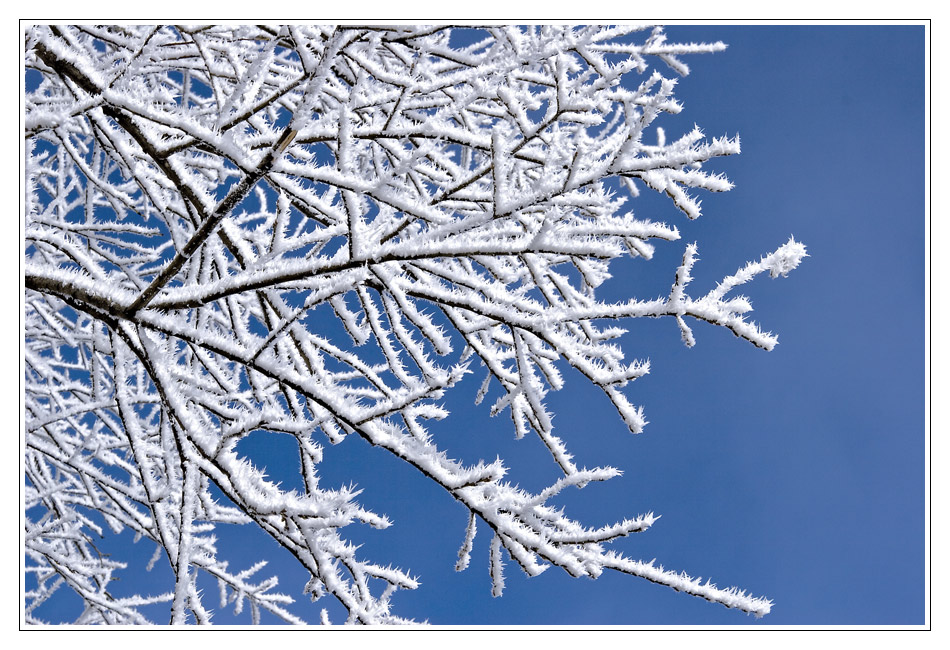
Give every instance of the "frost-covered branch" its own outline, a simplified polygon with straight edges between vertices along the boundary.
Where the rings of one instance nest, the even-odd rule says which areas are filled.
[[[227,542],[214,534],[224,524],[257,525],[294,557],[311,576],[304,592],[338,600],[349,623],[403,623],[390,602],[394,593],[420,584],[408,572],[361,558],[344,528],[354,524],[386,529],[390,520],[358,505],[358,488],[320,485],[323,445],[355,436],[417,469],[467,512],[457,570],[468,567],[478,526],[490,529],[489,571],[495,596],[503,591],[505,554],[530,576],[555,565],[573,576],[596,576],[610,568],[761,616],[770,602],[628,558],[604,545],[654,525],[653,513],[591,528],[548,503],[562,491],[617,477],[615,468],[580,468],[554,427],[550,395],[564,387],[563,368],[572,367],[606,394],[632,432],[643,430],[644,410],[629,401],[629,384],[649,372],[647,361],[626,360],[619,339],[637,318],[669,318],[693,346],[690,318],[726,328],[760,348],[772,349],[777,339],[746,319],[752,305],[730,291],[761,273],[784,277],[806,254],[794,239],[695,298],[687,292],[698,248],[688,245],[669,295],[605,302],[598,291],[622,259],[651,260],[656,244],[680,239],[674,226],[634,216],[629,203],[643,187],[665,194],[691,220],[702,213],[694,190],[728,191],[732,184],[705,164],[740,151],[738,137],[707,138],[697,126],[669,142],[654,120],[683,110],[664,71],[687,74],[682,56],[722,50],[723,44],[669,44],[661,27],[556,26],[471,28],[348,26],[35,26],[26,35],[24,62],[30,74],[26,96],[25,426],[27,593],[25,619],[34,623],[56,589],[71,589],[86,603],[78,623],[147,623],[143,608],[167,602],[170,623],[209,623],[223,606],[302,624],[274,577],[256,578],[265,563],[229,569]],[[508,413],[516,436],[538,435],[561,477],[534,494],[518,488],[516,466],[453,460],[426,428],[450,415],[440,400],[474,371],[482,375],[476,403],[492,395],[491,414]],[[108,584],[127,565],[100,555],[91,538],[127,529],[156,546],[155,562],[166,561],[174,579],[162,593],[117,599]],[[291,436],[299,452],[300,489],[273,484],[238,444],[255,432]],[[198,581],[210,576],[221,589],[213,603]]]

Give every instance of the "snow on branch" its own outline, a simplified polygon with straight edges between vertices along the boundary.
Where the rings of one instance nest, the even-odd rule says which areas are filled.
[[[394,522],[359,505],[360,488],[320,484],[324,445],[356,437],[421,472],[468,514],[456,570],[469,566],[478,522],[490,528],[489,572],[494,596],[504,591],[504,555],[531,577],[554,565],[573,576],[595,576],[610,568],[761,616],[770,602],[627,558],[602,545],[648,529],[659,517],[650,513],[591,528],[549,503],[563,491],[618,477],[614,468],[580,468],[555,428],[552,395],[567,384],[564,368],[572,368],[604,392],[633,433],[647,425],[644,409],[629,402],[629,384],[649,372],[649,362],[625,359],[621,337],[640,318],[670,317],[689,346],[696,343],[688,319],[723,327],[768,350],[776,339],[745,319],[752,305],[728,292],[763,272],[783,277],[807,255],[795,239],[723,280],[701,299],[687,295],[698,247],[688,245],[668,297],[605,302],[601,289],[623,259],[650,261],[656,245],[680,239],[676,227],[634,215],[630,207],[640,185],[667,196],[691,220],[702,214],[694,191],[727,192],[733,185],[706,164],[739,152],[739,137],[708,138],[697,126],[668,141],[656,118],[681,112],[669,73],[688,74],[681,57],[723,50],[724,44],[672,44],[661,27],[553,26],[454,28],[438,26],[36,26],[26,33],[25,165],[25,493],[26,622],[43,623],[44,607],[58,589],[72,590],[85,604],[77,623],[145,624],[158,603],[167,603],[167,623],[212,623],[221,609],[297,624],[332,621],[327,609],[304,621],[262,561],[232,570],[219,531],[225,524],[258,526],[308,571],[307,595],[337,600],[348,624],[409,623],[394,612],[393,594],[420,586],[408,571],[361,557],[347,526],[388,527]],[[539,436],[559,477],[534,494],[517,487],[519,471],[500,460],[467,464],[436,444],[428,429],[451,417],[443,397],[467,382],[474,373],[491,413],[509,415],[516,437]],[[118,599],[109,584],[133,566],[101,554],[94,539],[128,530],[156,547],[150,568],[166,561],[173,581],[155,592]],[[279,486],[241,448],[242,439],[267,433],[292,439],[300,487]],[[220,587],[216,605],[201,586],[210,578]]]

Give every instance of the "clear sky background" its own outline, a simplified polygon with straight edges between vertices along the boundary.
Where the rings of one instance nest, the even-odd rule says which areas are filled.
[[[699,124],[709,137],[740,134],[743,154],[712,163],[737,185],[730,193],[703,196],[703,218],[689,223],[666,198],[644,194],[630,205],[638,216],[676,224],[683,238],[658,247],[654,260],[619,266],[607,290],[616,298],[666,296],[687,242],[699,242],[691,294],[700,296],[747,261],[777,248],[792,235],[807,245],[810,257],[786,279],[761,278],[742,288],[755,307],[754,319],[780,335],[777,349],[766,353],[713,326],[694,324],[697,347],[686,349],[673,320],[633,321],[623,342],[631,358],[650,358],[653,370],[627,391],[631,402],[643,406],[649,424],[640,436],[631,436],[604,396],[575,374],[550,401],[556,428],[580,466],[614,465],[624,476],[564,494],[560,502],[581,521],[598,526],[650,510],[662,516],[650,531],[614,543],[624,554],[772,598],[774,611],[762,620],[633,577],[606,573],[598,580],[572,579],[556,568],[530,580],[508,561],[505,596],[492,599],[488,565],[489,530],[481,525],[468,570],[453,571],[468,516],[462,507],[416,472],[353,437],[335,447],[326,446],[322,485],[354,482],[365,489],[360,502],[395,521],[388,531],[351,528],[365,558],[411,570],[422,586],[393,596],[394,610],[401,615],[445,625],[919,625],[925,623],[925,126],[925,34],[923,26],[673,26],[667,28],[669,41],[726,41],[726,52],[687,58],[692,73],[676,87],[684,112],[658,120],[670,141]],[[464,461],[504,457],[514,481],[535,490],[557,479],[557,468],[535,437],[515,442],[508,417],[487,418],[488,404],[471,405],[482,376],[476,375],[445,399],[454,416],[431,427],[439,444]],[[221,536],[220,551],[239,569],[273,549],[271,568],[279,573],[283,590],[302,600],[293,611],[315,620],[323,606],[341,623],[340,609],[327,597],[314,605],[300,595],[307,577],[260,533],[244,530]],[[298,462],[292,444],[260,433],[240,447],[279,479]],[[140,590],[142,580],[155,582],[153,593],[170,588],[160,567],[141,578],[130,574],[116,592]],[[152,551],[142,541],[134,547],[146,563]],[[215,622],[248,622],[221,612]]]

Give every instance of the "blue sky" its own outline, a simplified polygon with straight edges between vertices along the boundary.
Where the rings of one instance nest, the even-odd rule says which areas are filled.
[[[615,543],[626,554],[774,599],[773,612],[762,620],[622,574],[575,580],[554,568],[530,580],[508,562],[506,594],[493,600],[487,567],[490,536],[482,526],[467,571],[453,571],[468,516],[460,506],[415,471],[353,437],[325,452],[322,484],[356,483],[365,489],[360,502],[394,519],[389,531],[358,530],[363,556],[408,569],[423,583],[418,590],[393,596],[399,614],[446,625],[919,625],[925,623],[925,320],[924,28],[920,26],[672,26],[667,29],[669,41],[726,41],[726,52],[686,58],[692,72],[676,87],[684,112],[658,120],[671,140],[699,125],[709,137],[740,134],[743,154],[714,162],[737,186],[729,193],[703,196],[703,218],[689,223],[668,200],[644,194],[631,205],[636,215],[678,225],[682,240],[658,246],[654,260],[618,266],[610,296],[652,298],[668,291],[686,242],[699,242],[693,294],[706,293],[720,278],[794,237],[807,245],[810,257],[786,279],[760,278],[743,288],[755,307],[754,319],[780,336],[776,350],[766,353],[712,326],[694,325],[697,347],[685,349],[674,321],[632,322],[624,343],[631,358],[650,358],[653,370],[627,391],[632,403],[644,406],[649,426],[633,437],[602,395],[574,374],[552,401],[556,428],[581,466],[612,465],[624,470],[623,477],[564,494],[560,502],[584,522],[597,526],[650,510],[662,516],[650,531]],[[437,441],[458,459],[505,458],[514,481],[535,489],[556,479],[558,470],[536,439],[514,440],[509,418],[487,418],[487,406],[471,405],[481,377],[477,375],[446,397],[454,416],[432,427]],[[241,448],[278,478],[297,462],[293,447],[258,435]],[[221,537],[220,549],[238,566],[256,559],[269,542],[251,530]],[[275,545],[272,563],[285,591],[297,597],[306,579]],[[324,606],[339,620],[332,602],[302,602],[294,611],[315,617]],[[145,562],[152,552],[139,543]],[[140,586],[130,575],[126,589]],[[223,611],[216,621],[232,622]]]

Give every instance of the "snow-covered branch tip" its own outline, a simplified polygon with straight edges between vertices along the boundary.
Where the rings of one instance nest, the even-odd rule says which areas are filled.
[[[694,300],[685,295],[684,289],[692,279],[690,272],[697,259],[697,244],[690,244],[685,251],[682,264],[678,269],[668,302],[680,328],[684,343],[689,347],[695,346],[695,337],[684,319],[684,315],[729,328],[735,334],[761,348],[771,351],[777,343],[777,336],[763,331],[754,323],[747,322],[744,315],[753,309],[746,296],[738,296],[728,300],[724,300],[727,293],[737,286],[745,283],[767,270],[772,278],[783,277],[796,268],[807,255],[805,246],[791,237],[788,242],[773,252],[761,258],[759,262],[750,262],[735,273],[723,279],[714,289],[698,300]]]

